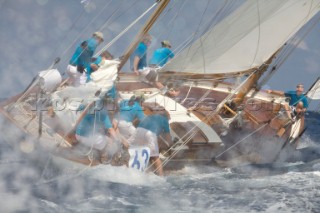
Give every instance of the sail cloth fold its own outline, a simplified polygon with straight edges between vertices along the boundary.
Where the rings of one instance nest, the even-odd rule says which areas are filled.
[[[55,112],[57,116],[61,118],[62,123],[61,124],[65,128],[69,127],[75,124],[78,115],[77,111],[81,105],[86,105],[91,103],[91,102],[99,100],[99,98],[105,95],[113,86],[118,74],[117,70],[118,70],[119,61],[113,60],[105,60],[104,62],[99,64],[99,69],[91,74],[91,81],[85,84],[78,87],[66,87],[52,94],[51,99],[52,104]],[[98,98],[96,95],[97,91],[101,92]]]
[[[115,80],[116,80],[118,72],[118,66],[120,63],[119,61],[115,60],[104,60],[98,65],[100,66],[99,69],[91,74],[91,81],[86,84],[86,87],[94,87],[101,88],[103,93],[103,91],[108,91],[113,85]]]
[[[260,66],[267,60],[319,11],[319,6],[320,0],[248,0],[236,10],[210,29],[190,46],[185,49],[167,64],[160,72],[170,71],[187,73],[208,74],[215,74],[234,73],[248,70]]]

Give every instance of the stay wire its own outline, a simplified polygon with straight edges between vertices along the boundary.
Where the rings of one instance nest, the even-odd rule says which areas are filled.
[[[103,23],[104,23],[99,29],[99,31],[102,31],[106,28],[110,21],[113,16],[119,11],[123,4],[123,0],[120,5],[114,10],[113,11],[109,16],[107,16]]]
[[[179,14],[181,14],[182,8],[184,8],[184,5],[185,7],[187,1],[183,1],[182,5],[181,5],[176,13],[173,18],[169,21],[167,26],[170,26],[172,23],[172,26],[171,26],[169,31],[167,33],[167,37],[170,38],[176,22],[176,20]],[[172,9],[175,5],[177,1],[174,1],[174,6],[173,4]],[[164,30],[162,35],[162,37],[165,32]]]
[[[133,26],[142,18],[150,11],[152,11],[150,10],[158,4],[156,3],[154,3],[150,8],[141,15],[135,20],[127,27],[120,33],[114,38],[106,45],[97,53],[94,55],[98,55],[100,54],[107,49],[112,45],[123,35]]]
[[[189,130],[185,135],[181,137],[177,143],[179,143],[182,141],[181,145],[178,146],[181,147],[182,147],[186,145],[199,130],[196,130],[196,128],[201,124],[199,123]],[[172,152],[169,157],[164,160],[163,165],[164,167],[180,150],[181,149],[177,149]],[[214,110],[216,111],[212,111],[209,115],[207,115],[203,122],[209,121],[209,119],[211,119],[213,115],[217,115],[218,111],[219,110]],[[170,147],[165,153],[165,154],[169,152],[174,147]],[[155,164],[153,163],[147,168],[149,168]],[[153,171],[155,172],[158,171],[158,167],[157,169]],[[188,135],[192,130],[192,134]],[[241,84],[240,86],[237,88],[240,88]],[[244,84],[245,82],[241,83]],[[234,94],[229,94],[232,95]],[[236,117],[235,115],[234,118]],[[184,139],[185,141],[183,141]],[[185,139],[186,137],[186,140]]]
[[[62,41],[66,40],[67,37],[75,26],[76,24],[81,18],[85,12],[85,9],[83,8],[82,12],[81,12],[72,24],[69,30],[68,29],[68,33],[64,34],[63,39],[62,37]],[[62,45],[60,42],[60,45],[57,45],[54,51],[54,55],[53,53],[54,56],[57,55],[58,48],[59,50]],[[62,53],[61,58],[63,55]]]
[[[274,63],[271,64],[271,70],[270,70],[268,75],[263,78],[259,83],[259,86],[257,87],[262,87],[275,73],[278,70],[294,51],[297,47],[305,38],[315,27],[319,22],[320,20],[320,15],[318,15],[318,17],[312,22],[314,23],[310,23],[309,28],[308,26],[299,38],[297,34],[295,36],[290,39],[288,44],[284,44],[286,45],[282,51],[281,49],[281,55],[277,56]]]
[[[109,3],[107,3],[93,19],[89,22],[87,24],[74,40],[72,42],[65,50],[62,54],[61,57],[63,57],[79,39],[94,21],[102,14],[107,7],[111,4],[112,0],[109,0]],[[64,56],[64,61],[66,61],[69,59],[65,57]]]
[[[198,34],[199,34],[200,27],[202,24],[204,17],[205,14],[208,8],[207,6],[209,5],[210,1],[211,0],[207,0],[207,3],[205,9],[202,14],[200,20],[199,25],[198,23],[197,29],[196,29],[194,34],[193,35],[192,41],[193,40],[194,40],[197,35]],[[186,55],[189,55],[189,53],[191,49],[192,45],[190,45],[188,49],[188,51]],[[181,66],[180,70],[182,70],[186,67],[182,67],[184,66],[182,64]],[[184,64],[188,65],[187,64],[189,63],[181,63]],[[187,60],[187,57],[185,57],[185,60]]]
[[[216,21],[219,17],[224,15],[225,16],[230,13],[230,9],[233,3],[235,2],[226,1],[225,2],[218,11],[217,13],[213,14],[213,16],[209,23],[208,22],[207,30],[214,22],[215,19]],[[196,37],[198,33],[199,35],[199,30],[201,25],[201,21],[197,28],[197,32],[196,30],[192,35],[189,42],[185,45],[185,48],[188,44],[193,43]],[[186,62],[184,63],[182,63],[179,69],[180,71],[184,69],[183,64],[187,64]],[[191,49],[192,45],[190,45],[187,51],[186,55],[189,55],[189,53]],[[201,18],[202,21],[203,19],[206,9],[205,10],[202,14]],[[208,6],[210,2],[208,0],[207,4]],[[183,50],[182,48],[180,52]],[[208,33],[209,31],[205,32]],[[185,58],[187,58],[186,56]]]
[[[250,66],[251,68],[254,63],[256,59],[258,52],[260,44],[261,32],[261,19],[260,12],[259,1],[256,1],[257,12],[258,18],[258,30],[257,41],[254,57],[253,56],[252,62]]]

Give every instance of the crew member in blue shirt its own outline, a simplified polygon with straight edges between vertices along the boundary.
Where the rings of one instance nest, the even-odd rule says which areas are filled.
[[[165,86],[160,82],[158,80],[158,75],[156,70],[157,69],[148,67],[147,62],[147,54],[148,46],[150,46],[152,38],[149,34],[146,34],[141,41],[136,49],[130,57],[130,67],[131,69],[135,74],[140,76],[141,80],[141,81],[151,83],[157,88],[161,91],[162,94],[166,94],[166,93],[171,96],[175,96],[179,95],[179,91],[172,90],[168,90],[166,86]]]
[[[165,40],[161,42],[162,47],[158,49],[155,50],[151,59],[150,58],[149,66],[152,67],[162,67],[166,64],[168,60],[174,57],[174,53],[170,50],[171,46],[170,42],[167,40]]]
[[[268,93],[278,94],[279,95],[283,95],[289,98],[289,106],[285,105],[286,109],[288,113],[288,117],[292,120],[291,111],[296,115],[302,116],[306,111],[308,107],[308,102],[307,97],[303,94],[304,90],[304,88],[303,84],[298,84],[295,91],[287,91],[287,92],[271,90],[267,90]],[[288,107],[291,106],[292,108]]]
[[[132,138],[129,142],[130,146],[140,145],[147,145],[150,149],[150,157],[151,161],[153,161],[156,168],[155,170],[158,175],[163,176],[163,166],[159,154],[158,136],[164,134],[164,138],[168,146],[170,146],[173,144],[172,139],[170,133],[170,129],[169,122],[170,116],[167,111],[163,110],[160,114],[155,114],[147,116],[140,122],[136,131]]]
[[[150,46],[152,38],[149,34],[146,34],[138,45],[138,46],[130,57],[130,67],[133,72],[137,75],[140,75],[139,71],[140,73],[146,66],[147,68],[147,51],[149,46]]]
[[[74,86],[77,86],[86,82],[90,80],[90,62],[96,49],[98,45],[102,43],[104,39],[102,33],[100,32],[95,32],[91,38],[85,41],[78,45],[76,49],[69,62],[69,64],[67,68],[67,72],[70,76],[73,79],[71,79]],[[84,72],[85,69],[87,69],[86,78],[87,78],[85,82],[81,82],[80,83],[80,78]]]
[[[117,132],[114,129],[106,108],[105,100],[101,100],[97,105],[92,107],[86,114],[77,127],[76,132],[76,137],[79,142],[91,148],[99,150],[101,158],[101,163],[110,163],[112,158],[114,154],[120,151],[121,142],[125,147],[129,147],[126,141],[122,139],[121,135]],[[83,105],[79,107],[79,111],[85,110]],[[109,133],[110,137],[106,135],[106,132]]]
[[[142,102],[144,101],[144,97],[143,93],[136,92],[129,100],[122,100],[119,105],[119,113],[117,117],[116,125],[115,126],[119,128],[119,131],[129,142],[131,137],[134,133],[136,129],[133,123],[136,119],[140,122],[145,118],[144,112],[142,107],[141,106]]]

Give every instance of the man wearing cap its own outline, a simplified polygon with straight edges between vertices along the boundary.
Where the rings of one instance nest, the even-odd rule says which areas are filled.
[[[132,71],[137,75],[141,76],[141,80],[145,82],[149,82],[159,89],[160,89],[161,93],[166,94],[166,93],[170,95],[171,96],[176,96],[180,93],[178,91],[170,90],[160,82],[158,80],[158,75],[156,70],[154,66],[151,68],[147,66],[147,49],[151,42],[152,37],[148,34],[146,34],[143,38],[134,52],[130,57],[130,66]],[[170,43],[166,42],[165,42],[165,46],[169,44],[171,47]]]
[[[116,120],[116,125],[115,125],[119,130],[119,131],[126,139],[130,140],[131,137],[134,133],[136,129],[133,124],[133,123],[136,119],[140,122],[144,119],[145,115],[143,109],[141,105],[144,100],[144,94],[139,92],[135,92],[135,94],[128,100],[122,100],[119,105],[119,113]]]
[[[174,53],[170,50],[171,46],[170,42],[167,40],[165,40],[161,42],[162,47],[158,49],[155,50],[151,59],[149,63],[149,66],[152,67],[161,67],[165,65],[169,59],[173,58],[174,57]]]
[[[291,112],[292,112],[296,115],[303,116],[303,115],[306,111],[308,107],[308,101],[305,95],[303,94],[304,88],[302,84],[298,84],[295,91],[287,91],[287,92],[271,90],[267,90],[267,93],[280,95],[284,95],[284,96],[289,98],[289,105],[284,105],[287,112],[288,117],[291,119],[292,119]]]
[[[71,58],[69,62],[69,64],[67,68],[67,72],[70,76],[74,86],[77,86],[81,84],[84,84],[85,82],[90,80],[90,61],[98,45],[103,42],[103,34],[100,32],[95,32],[91,38],[79,44]],[[85,68],[88,71],[86,75],[82,75],[84,71]],[[85,79],[84,81],[83,77],[87,77],[86,81]],[[82,76],[82,80],[80,77]]]

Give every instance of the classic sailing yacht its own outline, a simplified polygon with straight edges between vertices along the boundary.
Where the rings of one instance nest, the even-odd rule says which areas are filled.
[[[74,103],[74,98],[86,98],[88,106],[95,100],[97,91],[109,91],[114,81],[122,98],[128,98],[137,90],[144,93],[148,107],[151,111],[146,110],[146,114],[152,113],[152,109],[166,109],[170,114],[171,133],[176,142],[171,148],[162,150],[165,169],[178,168],[188,163],[199,164],[217,164],[223,166],[232,166],[243,163],[266,163],[285,159],[295,147],[296,142],[303,131],[303,119],[299,118],[293,123],[281,110],[285,102],[284,98],[268,94],[260,90],[263,84],[267,81],[289,54],[288,49],[297,45],[298,40],[291,40],[299,30],[311,25],[309,22],[317,23],[314,17],[320,10],[320,0],[247,0],[238,8],[209,29],[200,37],[185,48],[172,60],[159,71],[160,80],[180,90],[180,97],[172,98],[162,94],[159,90],[140,80],[133,74],[119,73],[141,39],[150,29],[160,14],[170,2],[170,0],[157,1],[157,8],[127,50],[120,63],[112,61],[104,66],[101,72],[94,74],[92,82],[81,88],[66,87],[65,80],[62,84],[59,71],[51,68],[42,72],[28,88],[21,94],[1,103],[1,113],[27,134],[32,136],[56,155],[84,164],[95,165],[99,163],[98,159],[82,155],[74,148],[72,133],[82,116],[74,112],[79,106],[79,102]],[[45,104],[49,111],[34,110],[38,103],[39,98],[47,97],[50,101]],[[241,83],[232,83],[236,79],[240,79]],[[288,40],[291,44],[287,45]]]

